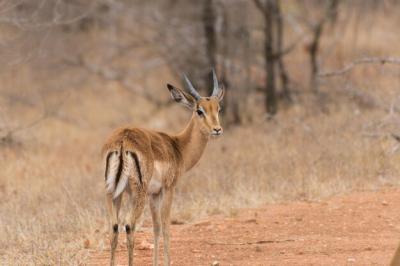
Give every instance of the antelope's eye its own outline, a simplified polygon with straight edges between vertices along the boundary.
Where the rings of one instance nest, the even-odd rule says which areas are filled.
[[[204,112],[202,110],[198,109],[196,111],[199,116],[203,116],[204,114]]]

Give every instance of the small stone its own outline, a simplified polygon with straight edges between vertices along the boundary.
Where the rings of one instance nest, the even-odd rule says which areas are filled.
[[[350,262],[355,262],[356,261],[355,258],[348,258],[347,261]]]
[[[384,200],[385,201],[383,201],[380,203],[384,206],[388,206],[388,202]]]
[[[218,266],[221,264],[217,261],[214,261],[214,263],[213,261],[211,265],[214,266]]]
[[[150,250],[154,248],[153,244],[151,244],[145,241],[143,241],[139,244],[141,245],[138,245],[138,250]]]
[[[181,220],[176,219],[172,219],[171,222],[172,225],[183,225],[185,222]]]
[[[86,239],[83,244],[84,248],[87,249],[90,247],[90,240],[88,239]]]

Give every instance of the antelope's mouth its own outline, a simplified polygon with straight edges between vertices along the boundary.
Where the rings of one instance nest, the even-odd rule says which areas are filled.
[[[214,131],[210,134],[213,136],[220,136],[224,133],[220,132],[216,132]]]

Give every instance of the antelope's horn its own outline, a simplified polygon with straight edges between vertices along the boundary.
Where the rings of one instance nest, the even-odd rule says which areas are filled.
[[[184,79],[187,85],[188,91],[190,94],[191,95],[197,100],[199,100],[201,97],[192,84],[186,75],[184,73]]]
[[[218,80],[216,74],[215,69],[212,70],[213,80],[213,91],[212,96],[217,96],[219,92],[220,88],[218,84]]]

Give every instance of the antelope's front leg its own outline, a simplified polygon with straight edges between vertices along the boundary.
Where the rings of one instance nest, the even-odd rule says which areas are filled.
[[[158,262],[159,240],[161,226],[160,221],[160,207],[161,193],[157,193],[159,194],[150,194],[149,197],[149,204],[152,218],[153,226],[154,241],[153,258],[153,266],[158,266]]]
[[[161,223],[163,235],[164,247],[164,264],[165,266],[169,266],[170,264],[170,253],[169,244],[170,216],[170,212],[172,203],[173,195],[173,188],[169,188],[167,189],[163,189],[161,212]]]

